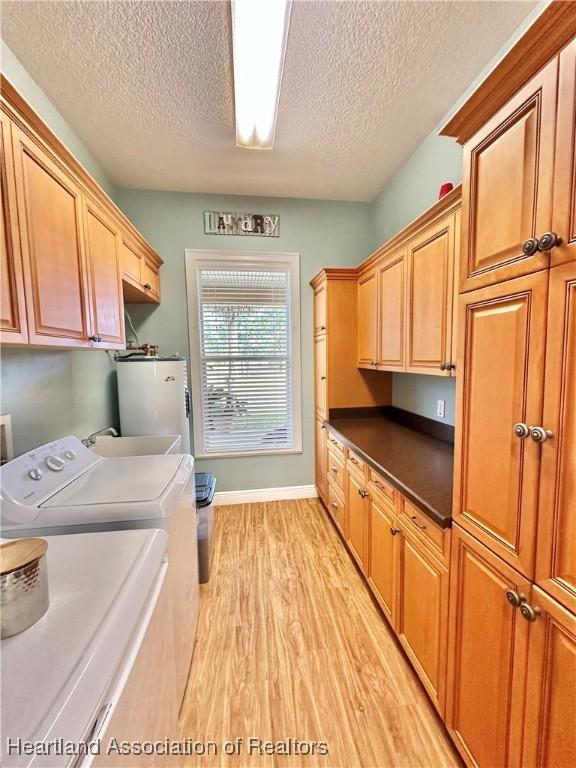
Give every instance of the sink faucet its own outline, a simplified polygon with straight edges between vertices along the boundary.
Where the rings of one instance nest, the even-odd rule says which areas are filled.
[[[94,445],[98,436],[109,434],[113,437],[117,437],[119,432],[113,427],[107,427],[91,434],[86,438],[81,441],[86,447],[90,447]]]

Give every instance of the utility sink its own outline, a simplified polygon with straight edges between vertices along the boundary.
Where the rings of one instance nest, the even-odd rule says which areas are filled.
[[[105,435],[96,437],[95,444],[90,448],[97,454],[104,457],[118,457],[152,455],[160,455],[180,452],[181,435],[161,435],[116,437]]]

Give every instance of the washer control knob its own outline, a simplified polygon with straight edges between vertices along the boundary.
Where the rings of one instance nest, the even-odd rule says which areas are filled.
[[[67,449],[64,453],[65,458],[69,460],[73,460],[77,458],[77,455],[74,450],[70,449]]]
[[[63,459],[57,456],[49,456],[45,461],[46,465],[51,471],[58,472],[62,471],[65,465],[65,463]]]
[[[37,481],[41,480],[42,474],[41,470],[37,467],[34,468],[31,468],[28,472],[28,476],[33,480]]]

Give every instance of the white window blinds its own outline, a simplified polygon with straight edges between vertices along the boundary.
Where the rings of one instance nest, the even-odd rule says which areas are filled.
[[[212,265],[204,259],[196,267],[198,331],[198,370],[200,409],[200,426],[195,430],[201,455],[217,455],[287,451],[295,448],[293,338],[291,293],[293,288],[292,271],[288,265],[263,263],[259,268],[233,260],[229,265]]]

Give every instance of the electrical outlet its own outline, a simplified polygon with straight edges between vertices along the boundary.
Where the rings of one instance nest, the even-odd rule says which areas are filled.
[[[446,401],[441,399],[439,399],[438,401],[437,399],[437,404],[436,413],[439,418],[444,418],[445,416],[445,409]]]

